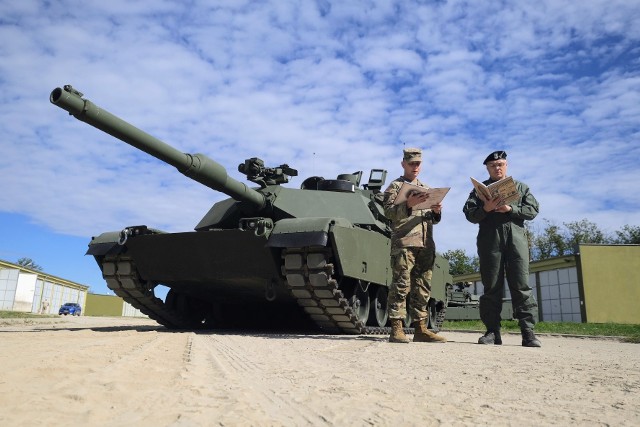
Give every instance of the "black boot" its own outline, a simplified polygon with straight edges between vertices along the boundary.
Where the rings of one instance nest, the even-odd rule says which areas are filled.
[[[522,338],[522,346],[529,347],[541,347],[541,343],[534,334],[533,329],[528,328],[524,328],[521,330]]]
[[[502,345],[501,335],[499,330],[488,330],[483,336],[478,339],[478,344],[483,344],[488,345],[492,344],[497,345]]]

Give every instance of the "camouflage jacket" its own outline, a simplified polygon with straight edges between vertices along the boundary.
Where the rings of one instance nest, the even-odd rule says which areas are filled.
[[[430,209],[414,210],[407,207],[406,203],[401,203],[395,206],[394,202],[403,183],[408,181],[405,178],[401,177],[391,182],[384,194],[384,211],[386,216],[391,220],[392,232],[391,240],[392,250],[407,247],[425,247],[435,248],[432,231],[432,225],[440,222],[441,218],[441,214],[437,214]],[[429,187],[417,180],[414,184],[427,188]]]

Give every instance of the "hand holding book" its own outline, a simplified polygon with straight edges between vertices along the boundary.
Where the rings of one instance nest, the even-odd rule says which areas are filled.
[[[408,193],[406,203],[408,208],[413,209],[426,209],[425,205],[436,213],[440,213],[442,206],[441,201],[437,202],[432,200],[429,200],[433,197],[427,192],[413,191]]]
[[[412,209],[432,209],[437,213],[441,208],[442,199],[443,200],[450,188],[427,188],[415,185],[405,182],[400,189],[396,198],[394,204],[398,204],[411,201],[408,205],[410,204]]]
[[[520,198],[520,194],[517,189],[514,181],[512,177],[507,177],[501,180],[492,183],[487,186],[471,177],[471,180],[476,192],[477,196],[485,203],[496,198],[501,199],[497,205],[498,208],[502,206],[518,202]]]

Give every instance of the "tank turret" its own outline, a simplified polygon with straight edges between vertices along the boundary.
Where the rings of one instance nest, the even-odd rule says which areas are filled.
[[[384,216],[381,190],[386,178],[386,170],[373,169],[366,184],[361,185],[362,171],[340,174],[335,180],[316,176],[304,179],[299,189],[282,186],[299,173],[286,164],[268,168],[261,159],[254,157],[239,164],[238,170],[258,187],[252,188],[230,177],[223,166],[203,154],[186,154],[95,105],[69,85],[51,91],[50,102],[82,121],[174,167],[182,174],[230,197],[213,205],[191,232],[168,233],[143,225],[126,226],[123,230],[106,232],[92,238],[87,253],[95,258],[110,289],[149,317],[170,328],[285,327],[316,327],[326,332],[355,334],[387,331],[386,295],[391,280],[389,221]],[[443,320],[443,301],[430,301],[429,328],[437,330]],[[444,283],[431,284],[435,289],[451,282],[446,261],[441,257],[433,276]],[[168,288],[165,299],[156,296],[159,285]]]

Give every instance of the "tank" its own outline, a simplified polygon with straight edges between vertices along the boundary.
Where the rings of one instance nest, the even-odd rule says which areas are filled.
[[[453,285],[449,285],[446,287],[448,295],[448,306],[453,307],[478,306],[479,302],[479,296],[473,294],[468,290],[473,284],[473,282],[457,282]]]
[[[183,153],[95,105],[69,84],[51,91],[50,101],[76,118],[176,168],[179,172],[205,186],[230,197],[214,204],[192,231],[169,233],[144,225],[131,225],[117,231],[106,232],[91,238],[87,253],[95,258],[110,289],[125,301],[167,328],[177,329],[258,327],[317,328],[324,332],[354,334],[387,332],[386,296],[391,279],[390,262],[390,226],[382,207],[382,190],[387,172],[382,169],[371,169],[367,183],[361,185],[362,171],[340,174],[335,180],[313,175],[303,180],[298,189],[285,186],[298,172],[287,164],[268,168],[260,158],[250,158],[239,164],[238,169],[254,185],[250,186],[230,177],[223,166],[203,154]],[[433,295],[429,303],[430,312],[429,327],[437,331],[442,323],[447,305],[445,286],[452,281],[447,260],[438,255],[434,272]],[[164,300],[158,297],[159,287],[166,287]]]
[[[481,320],[479,308],[479,296],[471,292],[474,286],[474,282],[464,281],[458,281],[453,284],[449,283],[445,284],[447,306],[446,313],[447,319],[452,321],[457,320]],[[510,298],[502,298],[501,319],[513,319],[513,313],[512,302]]]

